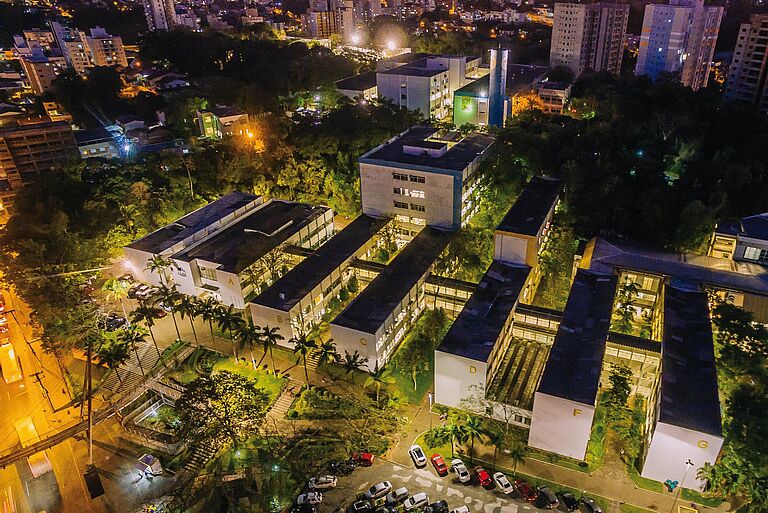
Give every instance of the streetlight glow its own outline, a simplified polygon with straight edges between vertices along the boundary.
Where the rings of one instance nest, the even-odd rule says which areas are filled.
[[[351,42],[355,45],[359,45],[359,44],[361,40],[360,36],[357,34],[353,34],[351,37]]]
[[[390,51],[394,51],[396,48],[397,47],[395,41],[393,40],[389,40],[387,43],[387,47]]]

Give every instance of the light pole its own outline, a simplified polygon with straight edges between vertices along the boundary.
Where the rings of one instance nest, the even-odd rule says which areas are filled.
[[[431,413],[433,402],[433,393],[429,391],[428,395],[429,405],[429,410],[428,412],[430,424],[430,429],[432,429],[432,418]]]
[[[677,492],[673,501],[672,508],[670,509],[670,513],[673,513],[678,499],[684,485],[685,479],[690,468],[694,467],[694,464],[690,458],[685,463],[686,467],[681,481],[678,487],[678,492]]]

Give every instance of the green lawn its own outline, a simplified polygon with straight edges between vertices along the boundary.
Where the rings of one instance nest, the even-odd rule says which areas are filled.
[[[264,389],[270,399],[270,403],[274,402],[280,394],[288,378],[276,376],[270,372],[266,372],[259,369],[254,369],[250,363],[235,363],[231,358],[223,358],[214,364],[213,369],[214,372],[228,371],[240,374],[256,381],[256,387]]]
[[[659,493],[668,493],[667,488],[660,482],[641,477],[635,469],[632,466],[628,471],[629,476],[636,485],[640,488],[648,490]]]
[[[705,496],[698,492],[683,487],[681,494],[682,499],[689,502],[695,502],[702,505],[713,508],[719,507],[723,502],[722,500],[716,498],[710,497]]]
[[[620,513],[655,513],[651,510],[650,510],[636,506],[627,504],[621,504],[620,509]]]

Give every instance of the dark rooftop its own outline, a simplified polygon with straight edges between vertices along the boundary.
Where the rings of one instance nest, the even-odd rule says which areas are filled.
[[[363,91],[375,87],[377,84],[375,71],[369,71],[363,73],[342,79],[335,82],[336,88],[343,90]]]
[[[429,138],[443,140],[451,144],[458,139],[455,132],[439,132],[436,128],[417,126],[410,129],[359,158],[359,162],[366,162],[383,165],[403,165],[430,170],[462,171],[491,146],[495,140],[492,136],[476,133],[467,135],[441,155],[433,157],[428,155],[408,153],[404,152],[404,146],[418,147],[422,146],[424,141]]]
[[[408,76],[429,77],[450,71],[448,68],[437,67],[431,68],[426,67],[426,60],[422,65],[422,61],[416,61],[410,64],[406,64],[382,71],[377,72],[383,74],[404,75]]]
[[[235,116],[244,115],[245,113],[243,110],[233,106],[221,105],[217,105],[207,110],[219,118]]]
[[[575,277],[551,351],[537,391],[550,395],[589,405],[595,404],[609,328],[617,281],[617,277],[612,274],[606,274],[583,270],[578,270]]]
[[[158,254],[211,225],[235,211],[245,206],[256,199],[255,195],[238,192],[233,192],[198,209],[170,224],[165,226],[130,244],[127,247],[151,253]]]
[[[768,213],[762,213],[764,214],[755,215],[743,218],[741,221],[741,235],[749,238],[768,241]]]
[[[516,64],[509,64],[507,70],[507,94],[514,94],[522,90],[530,89],[533,85],[545,75],[549,67],[543,66]]]
[[[537,235],[549,212],[553,205],[557,200],[562,189],[562,182],[556,179],[543,177],[533,177],[529,182],[501,222],[496,230],[533,236]]]
[[[722,436],[722,427],[717,378],[714,355],[714,348],[707,294],[702,291],[685,290],[666,285],[664,300],[664,332],[662,348],[661,379],[661,388],[659,412],[659,421],[669,424],[717,436]]]
[[[254,303],[281,310],[287,312],[306,296],[345,261],[357,252],[387,221],[378,220],[366,215],[361,215],[282,277],[264,292],[253,300]]]
[[[93,129],[77,131],[74,132],[75,139],[79,145],[90,144],[97,142],[109,141],[113,141],[112,135],[103,127]]]
[[[469,83],[454,92],[455,95],[463,96],[482,97],[488,95],[490,84],[490,75],[486,75]]]
[[[431,227],[425,227],[385,268],[331,323],[367,333],[374,334],[394,310],[408,292],[428,270],[447,245],[450,239],[448,234]]]
[[[314,219],[323,214],[327,207],[315,207],[305,204],[277,200],[273,200],[242,217],[238,221],[223,229],[216,232],[209,238],[200,243],[173,255],[174,259],[189,261],[196,259],[219,264],[218,269],[234,273],[239,273],[278,246]]]
[[[517,303],[521,291],[530,272],[530,267],[507,264],[493,261],[478,285],[476,290],[465,305],[441,343],[437,350],[478,361],[486,362],[506,322]]]
[[[563,82],[559,82],[543,81],[538,84],[539,88],[543,89],[564,90],[571,86],[571,84]]]

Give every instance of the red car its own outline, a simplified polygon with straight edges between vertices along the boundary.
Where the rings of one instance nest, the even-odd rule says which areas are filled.
[[[473,470],[480,484],[483,488],[490,489],[494,488],[494,484],[492,479],[489,473],[482,467],[477,467]]]
[[[532,503],[536,501],[538,497],[538,495],[531,485],[524,480],[520,479],[514,479],[514,486],[516,490],[521,496],[525,500]]]
[[[375,458],[373,454],[365,452],[360,453],[354,453],[352,457],[353,461],[359,466],[368,467],[372,466]]]
[[[439,476],[446,476],[448,473],[448,469],[441,455],[437,454],[433,454],[431,457],[431,461],[436,471]]]

